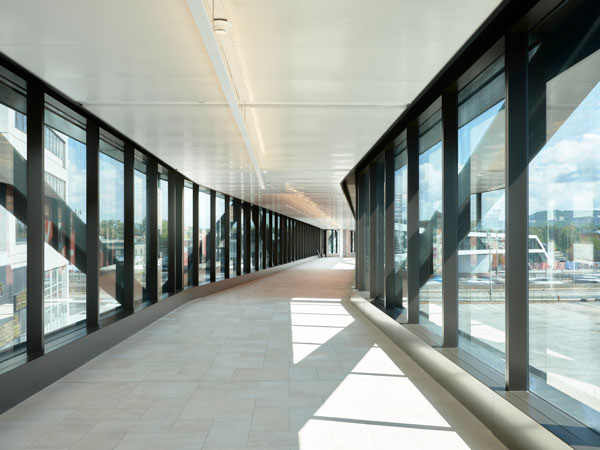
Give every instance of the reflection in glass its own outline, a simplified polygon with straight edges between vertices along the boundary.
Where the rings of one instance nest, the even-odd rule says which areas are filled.
[[[247,239],[245,226],[246,218],[245,210],[246,208],[246,203],[240,203],[240,213],[239,215],[240,219],[239,228],[240,228],[239,232],[241,244],[240,249],[241,252],[239,256],[240,260],[241,274],[245,273],[247,268],[245,263],[246,247],[245,249],[246,239]]]
[[[265,237],[266,241],[265,245],[266,257],[266,263],[267,267],[272,267],[272,255],[270,241],[271,243],[272,214],[269,210],[265,210]]]
[[[229,216],[230,231],[229,229],[230,237],[229,267],[230,278],[237,276],[237,251],[238,229],[238,223],[237,221],[239,204],[236,199],[230,198]]]
[[[102,136],[100,140],[99,169],[99,235],[100,239],[99,260],[99,310],[100,314],[113,310],[121,306],[123,302],[124,280],[124,171],[122,143],[116,141],[107,136]]]
[[[184,289],[189,286],[193,286],[193,266],[192,262],[193,254],[193,185],[190,183],[185,183],[183,191],[183,256],[183,285]]]
[[[359,176],[360,187],[359,192],[360,197],[359,204],[360,209],[359,213],[363,222],[362,228],[361,226],[363,247],[363,267],[364,287],[365,291],[369,291],[370,281],[370,226],[368,202],[369,196],[369,174],[368,169],[365,169]]]
[[[600,430],[600,354],[597,338],[600,334],[600,33],[597,24],[597,9],[586,10],[590,2],[574,12],[574,16],[546,30],[534,44],[535,51],[530,60],[531,161],[529,168],[529,327],[530,382],[531,390],[591,427]]]
[[[168,242],[169,236],[168,227],[169,205],[168,193],[169,189],[169,184],[168,175],[164,169],[161,171],[159,166],[157,201],[158,221],[157,219],[158,229],[158,293],[159,299],[167,298],[169,291],[168,273],[169,261]]]
[[[199,195],[199,206],[198,210],[199,218],[199,247],[198,251],[199,259],[199,284],[205,284],[210,282],[210,255],[209,242],[211,218],[210,215],[210,191],[200,188]]]
[[[141,157],[136,156],[134,164],[134,307],[137,309],[143,303],[150,301],[146,282],[146,278],[148,259],[148,253],[147,249],[149,232],[147,214],[147,204],[148,200],[147,193],[147,165]]]
[[[86,273],[87,269],[86,252],[86,172],[86,136],[85,125],[75,113],[65,113],[66,109],[47,102],[45,113],[44,163],[45,167],[45,212],[44,283],[44,329],[46,334],[77,323],[84,323],[86,316]]]
[[[408,187],[407,180],[407,152],[406,141],[403,141],[395,150],[394,195],[394,274],[395,278],[394,289],[395,306],[399,308],[407,306],[407,297],[408,293],[407,284],[407,250],[408,246],[407,225]],[[351,243],[351,251],[354,251]]]
[[[259,257],[258,266],[260,269],[264,269],[263,258],[263,254],[264,250],[263,247],[264,243],[263,234],[263,228],[265,225],[265,217],[263,208],[259,208],[259,223],[257,224],[259,228],[258,239],[258,247]]]
[[[459,321],[459,346],[498,371],[504,374],[505,332],[505,179],[505,97],[504,63],[502,58],[493,64],[461,91],[458,96],[458,115],[459,119],[458,142],[458,216],[459,220],[458,281]]]
[[[26,350],[25,345],[27,337],[26,317],[27,313],[27,127],[25,83],[2,71],[0,77],[0,251],[0,361]]]
[[[441,191],[442,169],[441,120],[441,114],[439,111],[419,127],[419,245],[420,249],[419,268],[419,285],[420,323],[430,330],[441,335],[442,315],[442,199]]]
[[[275,213],[271,212],[271,241],[271,265],[274,266],[277,264],[277,240],[276,229],[277,217]]]
[[[216,280],[220,280],[224,279],[225,273],[225,266],[227,263],[225,251],[225,240],[227,231],[226,229],[225,206],[225,199],[223,195],[219,193],[216,193],[215,213],[216,217],[216,230],[215,234],[216,248]]]
[[[257,270],[256,263],[256,250],[257,252],[256,246],[257,242],[256,241],[256,231],[258,227],[258,224],[256,224],[256,217],[252,208],[250,211],[251,224],[250,231],[251,235],[250,236],[251,257],[250,259],[251,271],[253,272]]]

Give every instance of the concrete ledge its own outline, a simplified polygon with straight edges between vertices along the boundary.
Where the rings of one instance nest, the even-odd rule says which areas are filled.
[[[220,292],[306,263],[318,258],[315,256],[233,278],[191,288],[182,291],[108,325],[85,335],[0,375],[0,413],[4,412],[109,349],[136,333],[155,321],[188,302]]]
[[[506,399],[484,384],[414,334],[406,327],[400,324],[354,292],[350,299],[351,304],[426,371],[443,387],[466,407],[483,423],[510,449],[537,450],[571,449],[571,447]]]

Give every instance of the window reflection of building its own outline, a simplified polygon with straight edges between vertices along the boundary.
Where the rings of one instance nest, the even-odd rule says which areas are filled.
[[[24,351],[24,344],[27,338],[26,320],[27,308],[27,288],[26,283],[27,261],[26,198],[25,178],[19,177],[19,173],[27,173],[27,154],[26,115],[4,103],[4,102],[0,104],[0,181],[4,188],[0,198],[0,361],[11,355],[13,351]],[[16,85],[11,87],[17,96],[23,95]]]
[[[85,162],[86,154],[84,130],[76,128],[83,135],[76,139],[57,128],[67,128],[67,121],[60,116],[56,108],[46,109],[46,124],[44,128],[45,207],[46,227],[46,243],[44,249],[45,288],[44,305],[45,334],[85,321],[86,310],[85,304],[86,294],[85,257],[85,241],[85,203],[81,202],[81,195],[85,195]]]

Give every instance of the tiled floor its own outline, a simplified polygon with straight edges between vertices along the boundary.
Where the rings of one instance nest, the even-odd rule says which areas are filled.
[[[143,449],[313,449],[317,450],[422,449],[504,449],[493,434],[352,307],[347,300],[354,273],[348,261],[330,258],[312,262],[186,305],[172,313],[0,416],[0,448]]]

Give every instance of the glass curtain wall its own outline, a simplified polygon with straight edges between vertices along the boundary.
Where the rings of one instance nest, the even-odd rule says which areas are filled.
[[[216,245],[216,259],[215,266],[216,280],[220,280],[224,279],[225,273],[225,266],[227,263],[227,256],[225,253],[225,241],[227,230],[225,229],[226,225],[225,214],[225,199],[223,195],[219,193],[216,193],[215,211],[216,221],[215,239]]]
[[[168,278],[169,256],[168,246],[169,234],[168,229],[169,207],[169,182],[167,170],[159,166],[158,185],[157,189],[158,235],[158,293],[159,299],[163,299],[167,297],[169,292],[169,282]]]
[[[194,268],[192,263],[193,251],[193,214],[194,210],[193,199],[193,184],[189,182],[185,182],[183,192],[183,285],[184,289],[193,286],[193,272]]]
[[[267,253],[267,267],[271,267],[273,264],[273,253],[271,250],[271,245],[273,241],[272,233],[273,234],[272,228],[273,228],[272,224],[273,216],[271,211],[265,210],[265,239],[267,240],[265,248]]]
[[[420,323],[433,332],[441,335],[442,317],[442,192],[441,184],[442,174],[441,111],[438,111],[419,126],[419,245],[420,249],[419,266],[419,283]]]
[[[363,255],[363,267],[364,287],[365,291],[369,291],[370,283],[370,229],[369,206],[369,178],[368,169],[366,169],[359,175],[360,191],[360,209],[359,213],[362,219],[363,224],[362,237],[364,254]]]
[[[246,239],[248,238],[245,227],[245,223],[247,218],[245,212],[247,205],[246,203],[240,203],[239,209],[240,207],[239,220],[240,220],[239,227],[239,235],[241,243],[240,248],[241,253],[238,256],[240,259],[241,274],[244,274],[246,270],[246,263],[245,259],[246,253]]]
[[[138,309],[141,305],[150,301],[146,282],[146,278],[149,256],[148,250],[149,236],[149,226],[147,214],[148,209],[147,180],[147,165],[145,156],[136,151],[134,166],[134,308]]]
[[[277,256],[276,258],[277,264],[281,264],[282,258],[282,227],[281,229],[282,224],[281,217],[278,213],[276,217],[277,219],[277,229],[276,227],[277,233],[276,239],[277,245]]]
[[[458,240],[459,244],[458,257],[459,341],[459,346],[501,373],[505,372],[505,202],[505,91],[504,58],[500,58],[458,93]]]
[[[229,212],[230,238],[229,261],[229,268],[230,278],[237,276],[237,256],[238,227],[237,216],[238,218],[237,210],[239,206],[238,201],[235,199],[231,198]]]
[[[263,208],[259,208],[259,225],[258,223],[259,228],[258,241],[259,263],[259,268],[264,270],[263,257],[264,247],[263,231],[265,224],[265,217]]]
[[[408,191],[407,176],[407,145],[405,140],[395,148],[394,171],[394,276],[395,280],[394,285],[394,293],[395,303],[397,307],[406,307],[407,303],[408,288],[407,281],[407,253],[408,245],[407,222]],[[351,252],[354,252],[354,232],[351,232]]]
[[[600,36],[597,4],[586,2],[560,21],[549,21],[530,34],[530,115],[529,218],[529,322],[530,387],[532,391],[589,426],[600,431],[600,306]]]
[[[199,240],[198,258],[199,270],[199,284],[205,284],[210,282],[210,238],[210,226],[211,222],[210,209],[210,191],[200,187],[198,199],[199,205],[198,209],[199,219]]]
[[[99,313],[103,314],[121,307],[123,303],[124,283],[124,161],[123,143],[100,130],[98,183],[99,187],[99,220],[100,240],[99,263]]]
[[[251,272],[257,271],[256,262],[256,250],[257,252],[256,245],[257,245],[256,232],[258,229],[258,225],[256,222],[256,218],[254,208],[251,207],[250,212],[250,219],[251,223],[250,230],[250,266]]]
[[[0,194],[0,361],[26,350],[25,345],[27,338],[27,151],[26,82],[0,67],[0,181],[2,188]]]
[[[86,122],[84,118],[60,104],[51,97],[46,97],[44,140],[45,187],[44,212],[46,224],[44,254],[44,329],[46,334],[75,324],[84,325],[86,317],[86,295],[87,291],[86,274],[87,269],[86,222],[87,165],[86,160]]]

